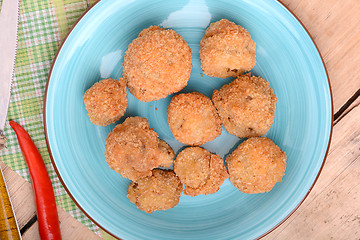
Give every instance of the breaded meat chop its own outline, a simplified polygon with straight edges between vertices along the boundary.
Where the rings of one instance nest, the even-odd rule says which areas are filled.
[[[151,129],[147,119],[139,117],[129,117],[122,124],[118,124],[108,136],[105,145],[105,158],[111,169],[113,169],[124,177],[136,182],[140,178],[150,176],[152,174],[151,170],[159,166],[168,167],[173,163],[174,153],[172,149],[163,141],[158,138],[158,134],[152,129]]]
[[[224,181],[228,176],[227,171],[223,163],[223,159],[219,156],[211,153],[205,149],[198,147],[188,147],[181,151],[178,155],[174,163],[174,170],[176,174],[180,179],[185,186],[184,195],[196,196],[202,194],[212,194],[218,191],[220,187]]]
[[[281,182],[283,175],[284,177],[286,166],[286,153],[281,150],[275,143],[268,138],[264,137],[252,137],[240,144],[237,149],[233,151],[233,153],[227,156],[226,161],[230,180],[236,188],[245,193],[261,193],[270,191],[274,187],[277,182]]]
[[[212,98],[214,104],[217,109],[223,125],[228,132],[241,138],[264,135],[271,127],[274,121],[277,98],[270,87],[268,82],[260,77],[250,76],[250,74],[242,75],[230,83],[225,85],[219,90],[214,90]]]
[[[201,93],[195,92],[190,93],[184,93],[176,95],[172,98],[167,110],[168,123],[171,131],[176,139],[182,143],[194,146],[198,146],[213,140],[217,137],[221,135],[222,129],[221,121],[215,107],[210,99]]]
[[[83,99],[84,99],[85,107],[88,112],[89,117],[91,122],[96,125],[105,126],[115,122],[121,118],[125,114],[127,106],[127,99],[126,86],[125,82],[121,78],[119,81],[112,79],[105,79],[96,83],[90,88],[85,92]]]
[[[140,33],[138,37],[132,41],[128,48],[124,57],[123,70],[123,75],[131,94],[141,101],[147,102],[161,99],[184,88],[187,84],[190,77],[192,66],[191,57],[192,59],[192,52],[189,46],[181,36],[173,30],[170,29],[166,30],[157,26],[151,26]]]
[[[256,44],[251,38],[249,32],[239,25],[226,19],[221,20],[210,24],[203,37],[200,43],[200,54],[201,66],[203,73],[211,77],[227,78],[232,76],[235,77],[243,73],[252,69],[256,63]]]
[[[127,196],[131,202],[135,204],[141,210],[147,213],[151,213],[154,211],[162,210],[166,210],[175,207],[179,202],[181,194],[182,194],[183,186],[179,179],[172,170],[168,170],[154,169],[151,176],[139,179],[137,182],[133,182],[128,186]]]

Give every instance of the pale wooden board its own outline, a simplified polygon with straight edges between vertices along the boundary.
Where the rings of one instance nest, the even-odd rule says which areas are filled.
[[[263,239],[267,240],[274,239],[278,240],[301,239],[360,239],[360,135],[360,106],[358,105],[351,110],[343,119],[334,126],[332,141],[328,157],[318,180],[309,195],[295,213],[286,221]]]
[[[342,120],[344,116],[345,116],[351,111],[355,108],[360,105],[360,97],[356,97],[358,98],[354,100],[348,107],[334,122],[334,124],[336,124]]]
[[[4,176],[10,196],[15,213],[18,223],[20,229],[31,219],[35,216],[36,210],[34,204],[34,199],[32,193],[32,188],[30,183],[25,180],[15,172],[13,171],[1,161],[0,162],[1,166],[3,170]]]
[[[73,239],[80,240],[96,240],[100,239],[100,237],[91,231],[84,225],[79,222],[71,216],[60,207],[58,207],[59,218],[62,237],[63,240],[75,240]],[[39,233],[38,230],[38,222],[35,222],[22,236],[23,240],[31,240],[40,239]]]
[[[263,239],[360,239],[359,182],[359,151],[360,141],[359,137],[360,107],[356,103],[354,108],[339,121],[334,128],[334,134],[328,158],[321,175],[314,188],[299,209],[284,223]],[[327,67],[332,87],[335,113],[360,87],[360,50],[359,46],[360,38],[360,0],[346,0],[342,1],[332,0],[323,1],[309,0],[299,1],[281,0],[303,22],[319,48]],[[33,201],[31,185],[1,163],[5,170],[4,174],[7,180],[18,220],[21,228],[35,213],[35,207]],[[98,237],[60,208],[59,213],[61,221],[61,228],[65,239],[97,239]],[[39,239],[36,223],[23,235],[23,239]]]
[[[322,55],[327,67],[333,93],[334,107],[336,113],[341,107],[360,87],[360,44],[360,0],[328,0],[324,1],[314,0],[304,0],[300,1],[288,0],[281,0],[302,22],[312,36]]]
[[[1,166],[3,170],[9,193],[15,210],[15,214],[18,221],[19,227],[20,229],[35,215],[36,211],[32,189],[31,184],[24,179],[15,172],[8,167],[1,161],[0,162]],[[60,207],[58,207],[58,211],[62,236],[64,240],[69,239],[69,240],[76,239],[100,239],[99,236],[94,233],[74,218]],[[38,226],[37,222],[31,226],[22,236],[24,240],[33,240],[40,239],[38,231]]]

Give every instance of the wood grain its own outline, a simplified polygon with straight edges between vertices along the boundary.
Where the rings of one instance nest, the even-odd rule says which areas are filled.
[[[36,212],[33,195],[32,194],[32,188],[30,183],[25,180],[15,172],[13,171],[1,161],[0,162],[1,166],[3,170],[4,175],[7,185],[10,196],[15,212],[18,223],[20,229],[23,228],[26,223],[35,216]]]
[[[279,240],[298,239],[360,239],[360,155],[360,100],[359,98],[347,108],[334,126],[332,141],[327,159],[321,174],[313,189],[300,207],[280,226],[262,239],[275,239]],[[360,0],[328,0],[324,1],[312,0],[281,0],[302,22],[312,36],[322,55],[327,68],[331,84],[333,96],[334,112],[337,112],[360,87],[360,13]],[[35,214],[35,208],[31,185],[1,162],[6,179],[20,228],[24,226]],[[100,239],[96,235],[62,209],[58,207],[61,224],[61,229],[64,239]],[[39,239],[37,228],[37,222],[23,234],[23,239]],[[89,0],[90,6],[95,0]]]
[[[5,177],[8,189],[14,208],[16,217],[20,228],[21,229],[35,216],[36,212],[32,190],[31,184],[24,179],[15,172],[8,167],[0,160],[1,167],[3,168],[4,176]],[[70,239],[68,240],[79,239],[100,239],[99,236],[94,233],[74,218],[60,207],[58,207],[60,226],[62,234],[63,240]],[[22,236],[23,240],[33,240],[40,239],[38,231],[38,225],[36,221]]]
[[[100,237],[91,231],[84,225],[79,222],[71,216],[60,207],[58,207],[59,218],[61,231],[62,236],[63,240],[74,240],[72,239],[81,240],[96,240],[101,239]],[[40,239],[40,237],[38,231],[38,222],[35,222],[22,236],[23,240],[29,240]]]
[[[341,107],[360,87],[360,69],[359,65],[360,61],[360,47],[358,43],[360,42],[360,0],[342,0],[344,1],[332,0],[321,1],[315,0],[281,0],[302,22],[308,30],[320,51],[326,64],[332,88],[334,104],[334,111],[337,112]]]
[[[357,94],[350,99],[348,101],[342,108],[345,108],[340,110],[342,111],[337,113],[339,113],[337,118],[334,121],[335,126],[339,121],[341,121],[344,116],[345,116],[356,107],[360,105],[360,88],[357,92]],[[355,99],[353,98],[356,97]]]
[[[294,214],[284,223],[263,239],[275,239],[279,240],[298,239],[360,239],[360,181],[360,106],[358,105],[351,110],[334,128],[332,141],[327,160],[317,182],[307,198]]]
[[[9,197],[8,192],[3,174],[2,175],[2,170],[0,167],[0,239],[18,239],[20,240],[20,232],[15,218],[14,213],[12,206],[11,201]]]

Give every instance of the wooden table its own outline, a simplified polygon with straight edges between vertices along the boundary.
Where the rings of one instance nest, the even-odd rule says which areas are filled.
[[[332,140],[326,161],[319,178],[314,187],[300,207],[281,225],[263,239],[360,239],[360,105],[360,46],[360,0],[328,0],[324,1],[314,0],[283,0],[284,4],[299,18],[306,27],[316,43],[322,55],[327,68],[332,88],[334,111],[334,124]],[[23,231],[23,239],[39,239],[31,185],[16,173],[1,163],[7,180],[10,193],[20,227]],[[100,238],[59,207],[60,219],[63,239],[97,239]]]

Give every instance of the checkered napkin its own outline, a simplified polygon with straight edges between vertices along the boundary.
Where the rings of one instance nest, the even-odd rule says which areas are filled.
[[[105,238],[110,238],[102,231],[78,209],[74,203],[68,195],[58,179],[51,163],[48,151],[46,145],[43,124],[43,108],[45,87],[52,62],[60,45],[73,25],[83,13],[88,8],[97,0],[20,0],[20,14],[18,34],[18,45],[15,69],[15,74],[12,86],[12,90],[9,109],[7,118],[16,121],[26,129],[32,138],[39,150],[44,160],[53,185],[57,204],[90,229]],[[5,129],[5,134],[8,138],[7,149],[0,151],[0,159],[6,164],[28,181],[30,181],[28,170],[24,160],[14,132],[7,122]],[[3,1],[0,0],[0,7]]]

